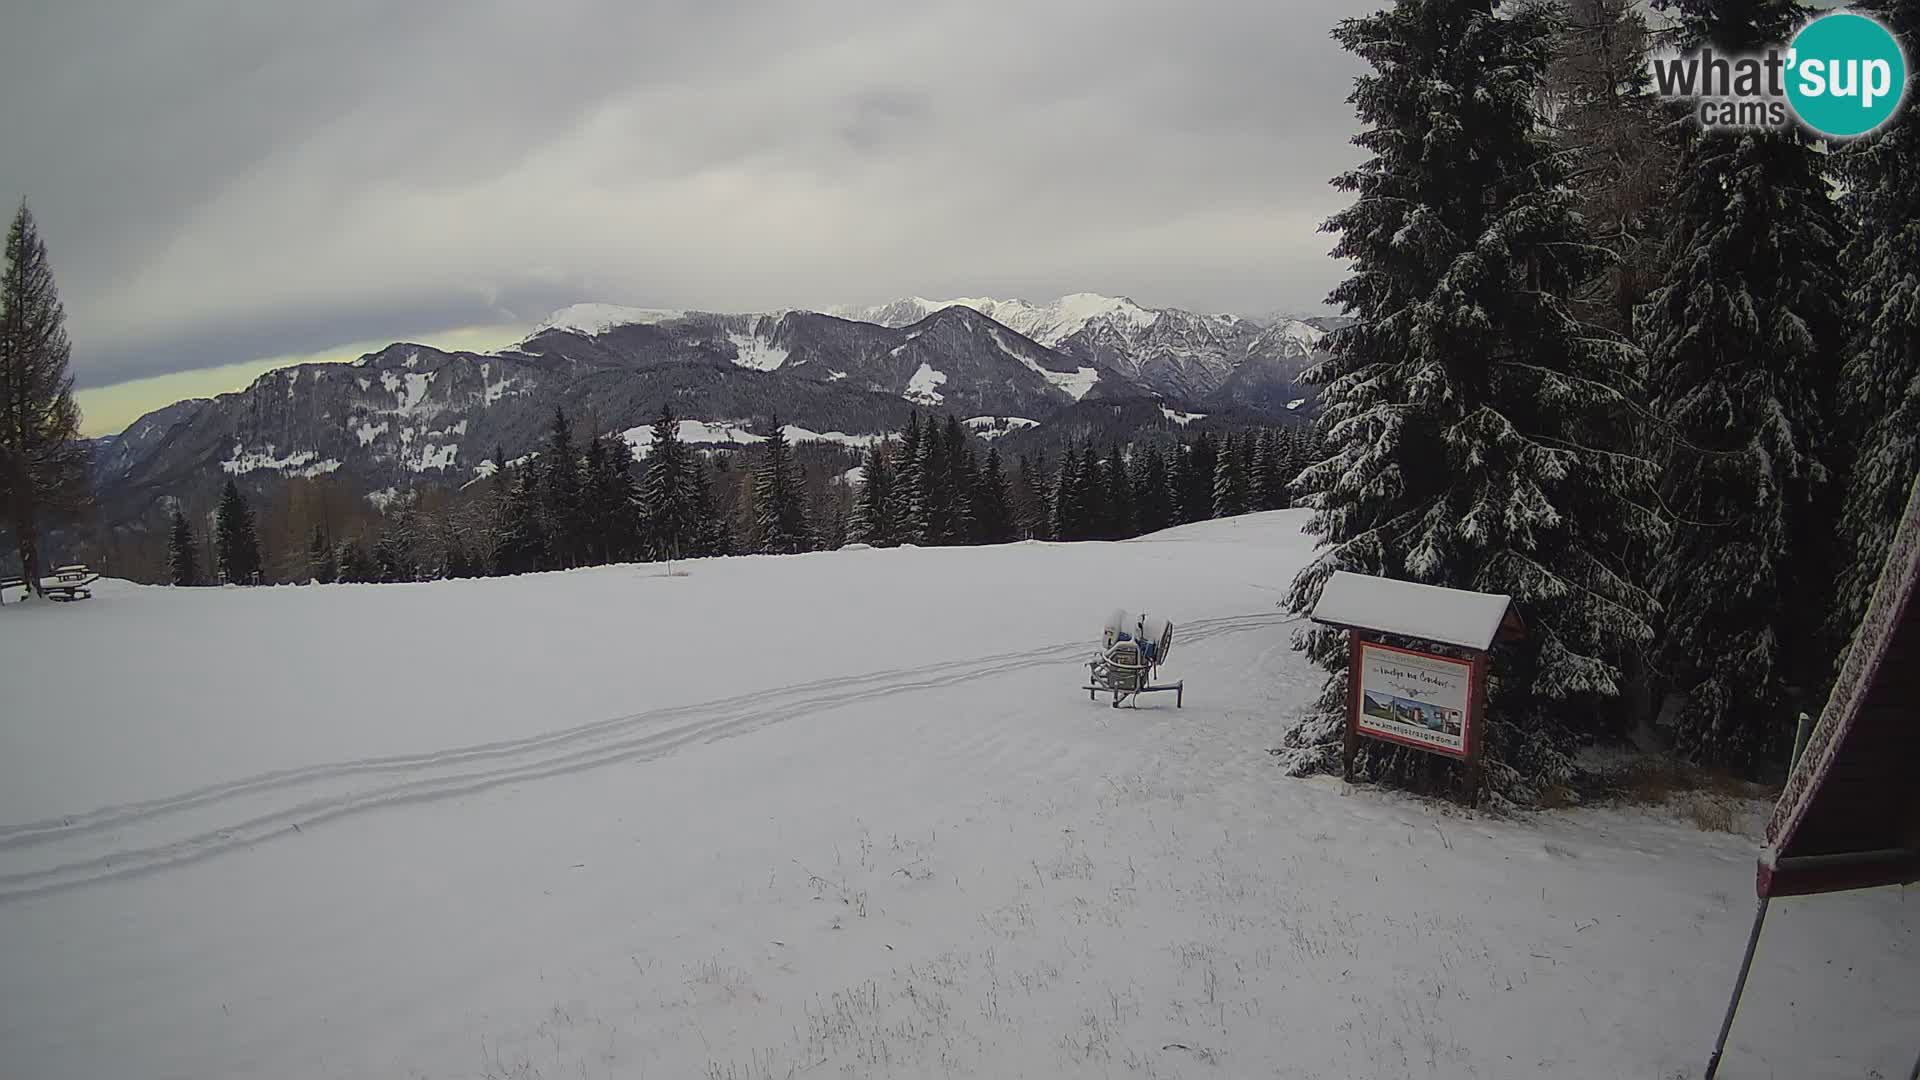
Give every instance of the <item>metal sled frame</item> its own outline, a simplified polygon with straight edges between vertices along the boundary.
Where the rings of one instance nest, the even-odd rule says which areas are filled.
[[[1117,708],[1129,703],[1137,709],[1139,695],[1160,692],[1175,692],[1177,708],[1183,707],[1183,680],[1169,685],[1153,685],[1148,681],[1157,665],[1141,662],[1137,645],[1123,643],[1089,664],[1089,700],[1096,700],[1099,693],[1108,692],[1114,695],[1110,707]]]

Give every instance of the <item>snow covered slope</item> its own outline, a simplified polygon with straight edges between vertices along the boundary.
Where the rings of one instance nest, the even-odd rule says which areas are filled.
[[[858,551],[694,562],[680,578],[648,565],[421,585],[181,590],[104,584],[93,602],[0,607],[0,1064],[7,1077],[1185,1076],[1664,1077],[1695,1074],[1731,979],[1748,918],[1754,843],[1642,812],[1573,812],[1503,822],[1326,781],[1288,781],[1265,753],[1318,687],[1276,600],[1310,548],[1295,511],[1197,524],[1129,543]],[[1909,1065],[1920,962],[1911,897],[1885,891],[1776,905],[1724,1076],[1893,1076]],[[1171,616],[1179,627],[1167,675],[1187,679],[1186,707],[1113,711],[1076,689],[1099,624],[1115,605]]]

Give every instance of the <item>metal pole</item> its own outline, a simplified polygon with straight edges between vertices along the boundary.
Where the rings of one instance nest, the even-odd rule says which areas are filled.
[[[1812,719],[1805,711],[1798,713],[1794,746],[1789,765],[1790,771],[1798,762],[1803,754],[1812,730]]]
[[[1909,1080],[1920,1080],[1920,1057],[1917,1057]]]
[[[1705,1071],[1704,1080],[1713,1080],[1717,1072],[1734,1017],[1746,983],[1757,946],[1770,898],[1762,896],[1759,900],[1743,959],[1729,1003],[1713,1050]]]

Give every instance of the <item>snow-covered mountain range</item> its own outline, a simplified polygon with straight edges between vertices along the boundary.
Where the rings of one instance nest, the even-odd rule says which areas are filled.
[[[1313,396],[1298,377],[1313,361],[1325,328],[1288,317],[1265,320],[1141,306],[1128,299],[1081,293],[1040,305],[1017,300],[908,298],[869,308],[731,314],[582,303],[557,311],[514,346],[481,355],[401,342],[349,364],[308,364],[271,371],[240,392],[168,405],[95,445],[103,519],[116,523],[155,517],[168,495],[202,497],[230,476],[261,490],[289,476],[332,474],[367,492],[401,490],[422,482],[458,487],[487,472],[496,449],[515,459],[535,449],[556,408],[583,419],[599,434],[643,426],[664,403],[717,431],[747,431],[776,413],[797,431],[842,433],[843,441],[899,429],[913,408],[1018,422],[983,424],[983,429],[1042,439],[1049,425],[1114,434],[1114,423],[1175,424],[1164,416],[1198,416],[1230,410],[1277,417],[1293,415]]]
[[[1150,390],[1186,400],[1208,403],[1218,395],[1235,404],[1258,406],[1282,401],[1276,381],[1292,388],[1326,331],[1291,316],[1262,320],[1228,314],[1200,314],[1177,308],[1144,308],[1128,298],[1076,292],[1045,304],[986,298],[935,300],[913,297],[864,308],[842,308],[834,314],[886,326],[908,326],[938,311],[957,306],[974,310],[1071,359]]]

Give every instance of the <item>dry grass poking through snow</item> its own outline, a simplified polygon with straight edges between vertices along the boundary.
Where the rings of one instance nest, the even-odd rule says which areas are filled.
[[[1662,755],[1640,755],[1600,772],[1584,785],[1587,802],[1634,806],[1664,811],[1690,822],[1703,831],[1757,837],[1772,804],[1779,794],[1778,786],[1751,782],[1719,769],[1701,769]],[[1570,807],[1582,801],[1580,794],[1568,789],[1552,789],[1543,803],[1548,810]]]

